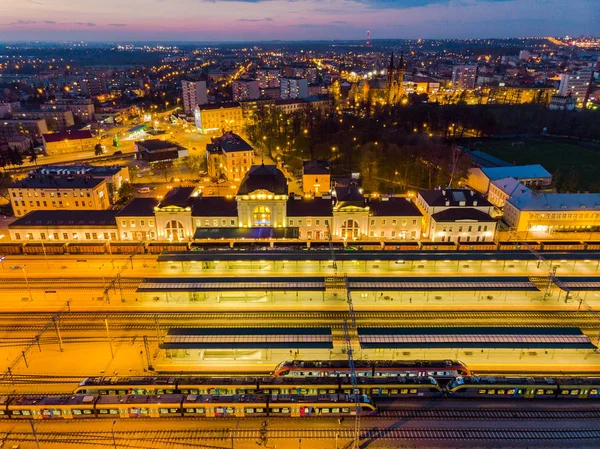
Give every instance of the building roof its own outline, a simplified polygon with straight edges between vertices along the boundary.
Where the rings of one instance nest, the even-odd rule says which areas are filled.
[[[528,179],[551,178],[552,176],[545,168],[538,164],[532,165],[517,166],[495,167],[482,167],[481,170],[491,181],[508,177],[512,177],[516,179]]]
[[[90,189],[96,187],[106,181],[102,178],[84,177],[68,177],[45,175],[31,175],[26,178],[14,183],[9,187],[14,188],[35,188],[58,189],[70,189],[74,188],[79,189]]]
[[[331,198],[294,199],[294,197],[290,197],[287,202],[286,209],[287,209],[286,213],[288,217],[315,217],[332,216],[333,207]]]
[[[46,226],[76,227],[83,226],[116,226],[115,217],[118,211],[114,210],[40,210],[33,211],[9,225],[9,229],[29,226],[33,227]]]
[[[46,143],[50,143],[59,142],[67,140],[71,140],[92,139],[93,137],[89,130],[83,130],[79,131],[68,131],[56,133],[48,134],[43,134],[42,137]]]
[[[287,196],[288,192],[287,180],[281,171],[274,165],[262,165],[253,165],[247,173],[241,183],[238,191],[238,195],[248,194],[257,190],[266,190],[274,194],[283,194]]]
[[[192,216],[219,217],[238,217],[237,207],[237,203],[235,199],[229,199],[222,197],[202,197],[200,196],[193,199],[192,208]]]
[[[501,167],[510,166],[511,164],[505,161],[490,155],[486,153],[479,150],[474,150],[469,153],[472,163],[477,166],[482,167]]]
[[[144,150],[149,151],[155,151],[166,150],[170,149],[179,148],[179,144],[167,141],[163,141],[158,139],[150,139],[152,140],[138,141],[137,140],[136,145]]]
[[[303,161],[303,173],[309,175],[330,175],[330,166],[328,161],[318,160],[312,160],[308,161]]]
[[[375,216],[415,216],[422,217],[422,213],[418,209],[414,203],[408,199],[403,197],[392,197],[388,198],[381,198],[371,201],[370,207]]]
[[[120,172],[124,167],[119,165],[111,166],[95,166],[84,164],[86,165],[73,165],[69,166],[53,165],[47,165],[41,168],[31,171],[30,174],[55,175],[61,176],[78,175],[106,176],[108,175],[112,176]]]
[[[429,206],[446,206],[446,202],[449,202],[448,206],[461,206],[461,202],[464,202],[463,206],[473,207],[475,201],[477,206],[491,206],[491,204],[480,194],[478,192],[466,189],[437,189],[435,190],[431,190],[419,192],[419,194]]]
[[[181,186],[173,189],[168,192],[160,203],[158,207],[163,208],[163,207],[174,206],[181,207],[185,208],[191,205],[194,199],[192,196],[196,188],[192,186]]]
[[[212,152],[219,150],[221,150],[226,153],[230,152],[253,151],[253,147],[242,138],[238,135],[232,132],[227,132],[218,138],[214,139],[211,144],[207,144],[207,151]]]
[[[483,222],[495,222],[495,220],[489,215],[475,208],[450,208],[434,214],[432,215],[432,219],[438,222],[472,221]]]
[[[338,202],[344,205],[357,205],[364,208],[365,203],[365,199],[363,194],[360,191],[357,184],[355,182],[351,182],[348,186],[336,186],[334,190],[335,196]]]
[[[591,210],[600,210],[600,194],[596,193],[592,194],[588,193],[562,193],[558,194],[544,193],[539,193],[531,191],[530,193],[508,199],[507,202],[511,204],[519,210],[532,211],[571,211],[578,210],[582,211]]]
[[[222,109],[237,108],[242,106],[239,102],[225,102],[227,103],[223,103],[209,104],[199,105],[198,107],[200,111],[207,110],[215,110]]]
[[[154,207],[158,206],[159,200],[155,198],[149,197],[143,198],[134,198],[122,209],[117,213],[117,216],[137,216],[141,217],[150,216],[154,216]]]
[[[492,181],[491,184],[492,184],[510,197],[514,197],[532,192],[532,190],[527,187],[520,182],[516,178],[508,177]]]

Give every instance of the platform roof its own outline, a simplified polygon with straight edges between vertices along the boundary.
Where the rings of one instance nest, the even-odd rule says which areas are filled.
[[[261,279],[256,277],[252,278],[241,277],[221,278],[180,278],[148,278],[143,281],[137,291],[140,292],[156,292],[179,291],[189,292],[200,291],[230,291],[234,290],[257,291],[325,291],[325,283],[324,278],[320,277],[294,278],[289,277]]]
[[[416,277],[412,276],[408,277],[389,277],[387,276],[383,278],[363,277],[358,277],[350,278],[349,284],[351,290],[360,291],[371,291],[375,290],[396,291],[455,291],[459,290],[466,291],[482,290],[491,291],[534,291],[539,289],[526,277],[431,277]]]
[[[578,328],[537,328],[515,327],[490,327],[420,328],[358,328],[360,347],[367,348],[498,348],[521,349],[596,349],[589,338]]]
[[[567,287],[569,291],[595,291],[600,290],[600,277],[568,277],[560,276],[558,280],[561,286]]]
[[[164,349],[239,349],[243,348],[250,349],[289,348],[319,348],[330,349],[334,347],[331,328],[171,328],[160,347]]]
[[[469,251],[376,251],[364,250],[360,251],[344,250],[335,250],[337,262],[352,261],[412,262],[427,261],[490,261],[495,260],[500,262],[507,261],[537,261],[536,256],[525,250],[521,251],[481,251],[477,250]],[[331,261],[331,252],[327,248],[315,250],[273,249],[260,251],[246,250],[188,251],[163,252],[159,257],[158,262],[222,261],[258,261],[262,260],[271,261]],[[538,251],[544,256],[545,260],[555,261],[564,260],[572,261],[577,260],[600,260],[600,251]]]

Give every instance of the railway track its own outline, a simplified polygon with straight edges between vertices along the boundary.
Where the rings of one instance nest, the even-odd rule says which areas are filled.
[[[258,440],[263,434],[270,439],[328,439],[353,440],[355,435],[353,429],[342,428],[338,429],[269,429],[264,433],[259,429],[224,429],[203,430],[171,429],[166,430],[108,431],[49,432],[41,430],[36,431],[38,442],[43,443],[50,443],[66,445],[112,445],[114,439],[119,446],[125,443],[127,448],[162,448],[179,447],[183,443],[195,443],[194,448],[203,440],[241,440],[245,439]],[[440,428],[430,427],[426,429],[416,428],[388,427],[383,429],[375,428],[365,429],[360,432],[360,440],[365,442],[380,440],[427,440],[452,441],[469,440],[492,441],[592,441],[600,439],[600,429],[590,428],[567,430],[563,429],[543,428],[534,430],[526,429],[501,429],[490,427],[468,428]],[[35,442],[32,432],[13,432],[0,434],[3,442]]]
[[[492,318],[496,319],[547,320],[568,320],[597,321],[598,317],[594,313],[586,311],[577,312],[563,311],[494,311],[490,312],[480,311],[459,311],[455,312],[447,311],[393,311],[377,312],[355,311],[356,320],[380,319],[384,317],[390,320],[408,320],[413,321],[417,319],[426,320],[486,320]],[[107,316],[111,319],[136,320],[154,319],[178,321],[183,320],[208,320],[212,319],[233,320],[247,319],[252,320],[265,320],[269,319],[284,320],[298,320],[298,312],[168,312],[108,312],[71,312],[63,314],[63,318],[67,318],[71,320],[96,320]],[[3,312],[0,315],[0,323],[4,320],[37,320],[46,321],[52,318],[53,314],[44,312],[19,313]],[[348,318],[348,313],[337,311],[320,312],[302,311],[302,317],[307,320],[343,320]]]

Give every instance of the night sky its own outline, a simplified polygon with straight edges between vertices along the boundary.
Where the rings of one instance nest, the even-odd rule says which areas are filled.
[[[0,0],[0,41],[23,40],[93,40],[97,41],[154,40],[223,41],[330,39],[365,39],[367,29],[371,31],[372,39],[395,38],[460,38],[583,35],[600,35],[600,0],[329,0],[212,0]]]

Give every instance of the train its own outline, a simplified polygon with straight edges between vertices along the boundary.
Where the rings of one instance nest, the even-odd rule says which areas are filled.
[[[323,395],[223,395],[165,394],[163,395],[129,395],[125,396],[103,395],[86,395],[31,397],[0,397],[0,419],[60,420],[100,418],[120,419],[143,418],[202,417],[207,418],[232,417],[291,417],[332,416],[341,417],[376,413],[376,407],[371,398],[364,395],[331,394]]]
[[[472,374],[464,362],[449,360],[429,360],[395,361],[386,360],[378,361],[371,361],[355,360],[354,365],[356,375],[360,377],[364,376],[379,377],[410,375],[440,377],[449,377],[456,373],[462,376],[467,376]],[[294,377],[322,377],[344,375],[349,377],[350,373],[349,361],[345,360],[310,361],[293,360],[295,361],[284,361],[277,365],[273,373],[275,377],[289,376]]]
[[[115,396],[181,394],[212,395],[216,396],[227,395],[250,395],[254,394],[283,395],[289,394],[306,395],[348,394],[354,393],[350,378],[345,376],[313,377],[299,378],[271,377],[204,377],[160,378],[118,378],[104,377],[84,379],[73,393],[79,395],[111,395]],[[368,395],[373,398],[437,396],[444,394],[437,380],[428,376],[400,376],[396,377],[357,377],[358,393]]]
[[[70,255],[129,254],[135,253],[158,254],[164,251],[230,250],[239,250],[246,251],[271,249],[304,250],[309,249],[326,251],[330,249],[326,242],[296,241],[275,242],[271,241],[258,241],[254,242],[242,241],[196,242],[160,242],[112,241],[66,242],[48,241],[43,244],[39,240],[30,242],[6,242],[0,244],[0,254],[5,255]],[[532,240],[525,242],[510,241],[500,242],[382,242],[359,243],[355,242],[334,242],[335,250],[358,251],[501,251],[527,251],[531,249],[538,251],[594,251],[600,249],[600,242],[588,241],[563,241],[559,240],[547,241]]]

